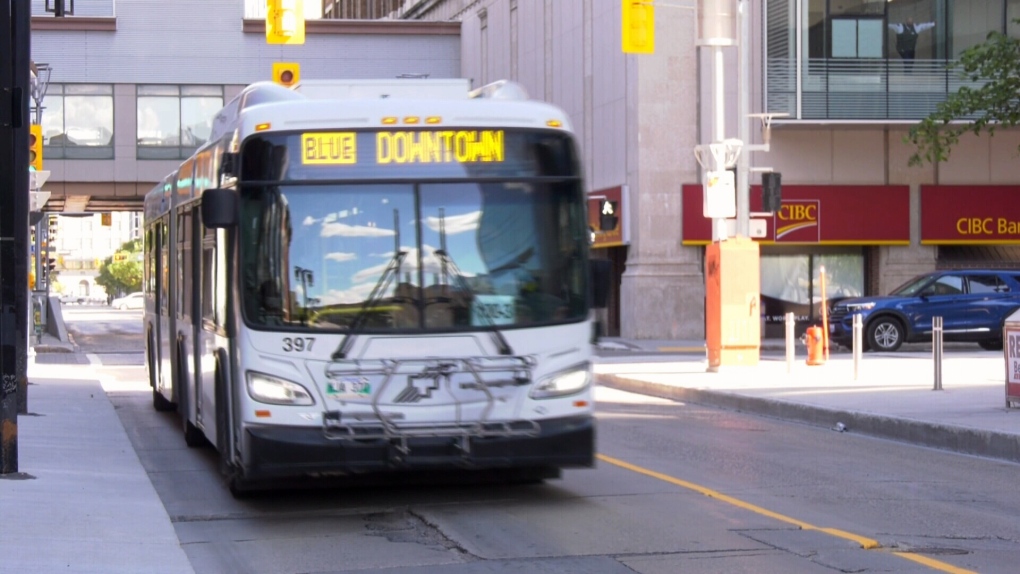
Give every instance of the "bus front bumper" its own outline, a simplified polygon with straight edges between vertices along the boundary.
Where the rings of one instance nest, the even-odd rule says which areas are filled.
[[[389,439],[343,439],[328,438],[321,428],[301,427],[255,426],[245,428],[244,444],[246,465],[243,472],[244,478],[251,480],[304,476],[331,475],[346,475],[407,470],[542,468],[594,467],[594,418],[590,416],[537,420],[540,429],[534,436],[486,437],[470,437],[466,440],[448,437],[412,437],[401,440]]]

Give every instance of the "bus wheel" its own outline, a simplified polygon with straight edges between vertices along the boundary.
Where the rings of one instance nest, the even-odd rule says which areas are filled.
[[[248,482],[238,477],[236,473],[232,473],[228,479],[228,486],[232,496],[238,500],[250,499],[253,495],[254,491],[249,486]]]
[[[173,403],[165,398],[154,386],[152,390],[153,398],[153,406],[156,411],[161,412],[165,412],[172,411],[174,407]]]
[[[557,479],[561,477],[561,472],[559,468],[553,467],[525,467],[527,468],[513,469],[508,471],[505,476],[507,484],[521,485],[540,484],[549,479]]]

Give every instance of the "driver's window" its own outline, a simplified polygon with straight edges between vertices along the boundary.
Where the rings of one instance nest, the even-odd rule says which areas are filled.
[[[938,278],[935,283],[926,290],[926,294],[941,295],[954,295],[963,293],[963,277],[948,275]]]

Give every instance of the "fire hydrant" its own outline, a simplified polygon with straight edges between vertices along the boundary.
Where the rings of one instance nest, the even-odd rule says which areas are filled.
[[[822,328],[818,326],[811,326],[806,331],[804,337],[804,341],[807,347],[808,355],[806,362],[807,365],[823,365],[825,361],[823,335]]]

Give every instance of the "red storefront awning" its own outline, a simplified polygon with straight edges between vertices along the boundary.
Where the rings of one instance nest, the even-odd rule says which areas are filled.
[[[858,245],[910,245],[910,215],[909,186],[866,186],[838,185],[832,186],[784,185],[782,189],[782,205],[779,212],[766,217],[766,236],[757,241],[764,244]],[[702,245],[711,243],[711,220],[704,217],[702,207],[702,184],[687,184],[682,187],[683,198],[682,241],[683,245]],[[761,212],[761,186],[751,186],[750,212]]]

